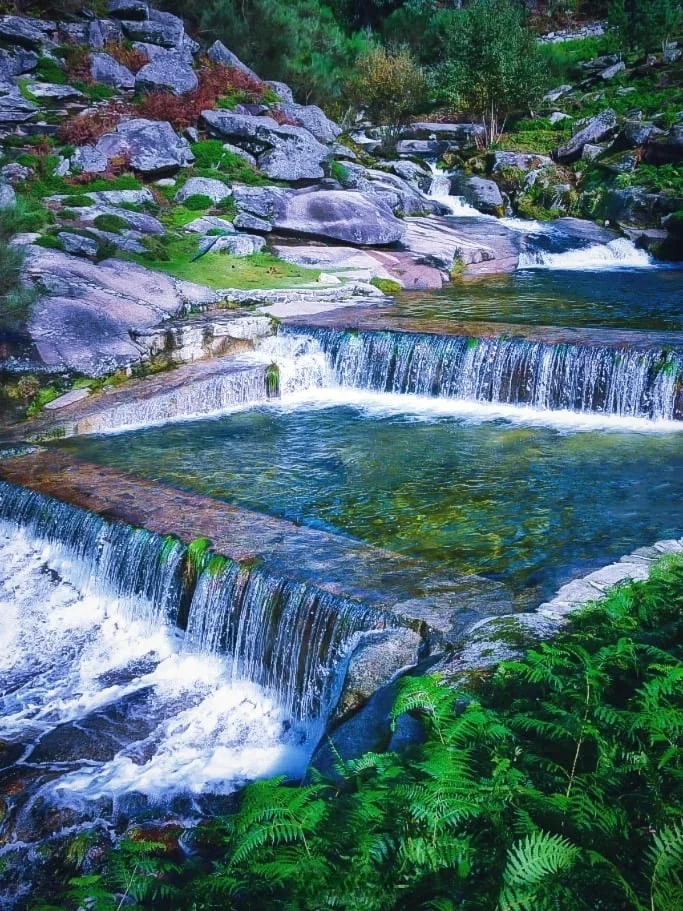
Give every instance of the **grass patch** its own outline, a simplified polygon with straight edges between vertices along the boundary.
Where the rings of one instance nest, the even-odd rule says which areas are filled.
[[[385,278],[376,277],[371,280],[370,284],[377,288],[384,293],[390,295],[394,295],[400,293],[402,289],[400,283],[394,280]]]
[[[111,233],[119,233],[128,227],[128,224],[126,220],[120,216],[113,214],[103,214],[96,217],[93,222],[96,228],[103,231]]]
[[[549,44],[539,45],[539,51],[551,76],[559,82],[569,82],[574,79],[581,76],[583,72],[579,64],[584,61],[588,61],[608,52],[610,48],[610,39],[606,36],[575,39]]]
[[[235,257],[225,254],[207,254],[196,260],[192,259],[197,255],[197,237],[181,238],[168,238],[164,246],[167,261],[159,262],[153,254],[129,256],[132,260],[175,277],[199,283],[214,289],[231,288],[244,290],[290,288],[316,281],[320,271],[305,269],[283,261],[267,253],[257,253],[247,257]]]
[[[210,139],[192,144],[192,151],[195,156],[195,161],[192,171],[194,175],[212,178],[219,178],[229,183],[235,182],[250,185],[264,185],[271,183],[265,178],[248,162],[238,155],[223,148],[223,144],[220,140]]]

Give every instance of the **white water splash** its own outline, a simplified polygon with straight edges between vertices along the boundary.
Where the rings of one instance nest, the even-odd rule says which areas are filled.
[[[528,251],[520,253],[518,270],[531,269],[581,270],[587,271],[632,268],[654,268],[654,263],[645,251],[637,249],[632,242],[624,238],[618,238],[606,244],[598,244],[562,252]]]
[[[484,217],[480,211],[468,203],[463,196],[451,195],[452,174],[437,168],[434,163],[430,163],[430,169],[432,173],[432,178],[428,193],[428,197],[442,204],[450,210],[451,215],[463,217]]]
[[[154,629],[121,613],[113,599],[80,590],[69,577],[69,561],[55,549],[18,531],[12,523],[0,523],[0,691],[0,727],[4,741],[23,743],[26,762],[50,762],[42,743],[55,739],[71,758],[63,763],[64,773],[49,785],[50,798],[118,796],[135,790],[156,799],[180,793],[229,793],[249,779],[283,773],[300,774],[309,755],[300,742],[300,732],[287,731],[287,721],[278,705],[262,688],[248,681],[232,681],[232,670],[220,656],[196,655],[182,651],[182,636],[170,625]],[[88,749],[90,737],[112,745],[109,756],[93,760]]]

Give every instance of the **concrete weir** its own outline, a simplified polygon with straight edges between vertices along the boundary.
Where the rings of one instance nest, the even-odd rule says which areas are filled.
[[[457,642],[485,617],[508,613],[513,609],[512,599],[505,585],[476,576],[437,575],[431,566],[355,540],[258,513],[217,500],[159,484],[123,472],[81,461],[61,451],[40,451],[0,461],[0,480],[120,523],[144,529],[157,535],[174,535],[184,546],[199,538],[209,538],[214,552],[246,567],[255,567],[269,578],[302,585],[369,610],[367,630],[401,629],[395,667],[384,660],[384,679],[426,654],[437,653]],[[0,488],[0,512],[3,518],[20,522],[2,506],[3,492]],[[376,642],[380,653],[390,647],[386,636]],[[366,642],[363,661],[372,661]],[[406,638],[407,629],[413,633],[410,643]]]

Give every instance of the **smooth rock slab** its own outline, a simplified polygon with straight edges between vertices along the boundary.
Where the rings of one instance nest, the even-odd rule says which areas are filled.
[[[87,388],[82,388],[78,389],[75,389],[55,399],[44,406],[49,411],[58,410],[74,403],[88,397],[91,391]]]

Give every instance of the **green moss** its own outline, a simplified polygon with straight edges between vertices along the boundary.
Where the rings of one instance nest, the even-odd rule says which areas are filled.
[[[40,413],[47,404],[53,401],[63,394],[63,390],[59,387],[55,385],[48,385],[40,390],[29,405],[26,411],[26,415],[30,418],[35,416]]]
[[[463,259],[460,257],[457,257],[454,261],[450,273],[451,280],[454,280],[460,277],[464,273],[466,266]]]
[[[51,57],[44,56],[39,58],[34,74],[36,80],[53,84],[64,85],[68,83],[67,75],[58,62]]]
[[[265,374],[266,390],[268,398],[275,398],[279,396],[280,388],[280,372],[279,367],[276,363],[272,363],[267,368]]]
[[[384,293],[392,295],[400,293],[402,289],[400,283],[394,280],[390,279],[376,277],[372,279],[370,283]]]
[[[101,83],[91,84],[80,81],[76,81],[72,83],[73,87],[80,91],[89,99],[93,101],[108,100],[112,98],[116,95],[116,90],[111,87]]]
[[[207,210],[214,205],[213,200],[208,195],[200,194],[193,194],[184,200],[183,204],[186,209],[192,212]]]
[[[185,556],[185,580],[191,585],[195,583],[210,561],[211,557],[211,543],[210,539],[204,537],[195,539],[188,544]]]
[[[195,160],[192,173],[198,176],[210,177],[223,179],[230,183],[243,183],[249,185],[263,185],[269,183],[255,168],[240,156],[223,148],[223,144],[220,140],[210,139],[192,144],[192,151],[195,156]]]
[[[349,169],[339,161],[333,160],[329,166],[329,175],[343,185],[345,185],[349,178]]]
[[[46,234],[38,238],[35,243],[41,247],[51,249],[64,250],[64,246],[61,240],[54,236]]]
[[[117,234],[128,227],[128,224],[126,220],[120,216],[113,214],[103,214],[96,217],[93,222],[96,228],[103,231]]]
[[[69,207],[74,208],[89,207],[93,206],[93,199],[87,195],[83,194],[75,193],[69,197],[68,202]]]

